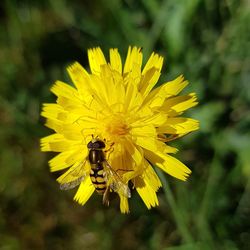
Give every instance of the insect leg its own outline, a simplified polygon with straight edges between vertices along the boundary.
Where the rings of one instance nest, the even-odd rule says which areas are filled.
[[[110,191],[109,187],[107,187],[103,195],[103,204],[107,206],[109,206],[109,197]]]
[[[105,150],[104,153],[107,154],[107,159],[109,159],[110,155],[114,150],[113,146],[115,143],[113,142],[113,143],[112,142],[110,146],[109,149]],[[108,153],[108,154],[107,153]]]

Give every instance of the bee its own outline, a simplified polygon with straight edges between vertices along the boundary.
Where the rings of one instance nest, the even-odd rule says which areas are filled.
[[[93,138],[87,145],[89,152],[87,158],[79,164],[73,166],[72,170],[66,172],[61,182],[60,189],[65,190],[71,189],[79,185],[85,178],[89,174],[91,179],[97,193],[103,196],[103,202],[105,205],[109,205],[109,201],[108,197],[110,189],[130,199],[131,193],[129,187],[123,181],[116,171],[114,170],[108,162],[105,157],[105,153],[104,148],[106,147],[105,142],[97,138]],[[84,166],[87,160],[89,161],[91,168],[89,173],[88,173]]]

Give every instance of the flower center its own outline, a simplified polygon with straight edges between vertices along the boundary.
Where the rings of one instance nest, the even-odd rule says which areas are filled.
[[[129,128],[124,119],[118,115],[119,116],[113,117],[111,118],[113,119],[109,119],[106,125],[106,131],[109,135],[111,137],[116,137],[116,140],[120,138],[118,137],[122,137],[129,133]]]

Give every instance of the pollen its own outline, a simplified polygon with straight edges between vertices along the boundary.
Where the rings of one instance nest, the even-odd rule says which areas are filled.
[[[115,140],[124,136],[128,134],[129,132],[129,127],[125,120],[120,116],[118,114],[107,120],[106,127],[106,132],[109,136],[110,139],[111,137],[114,141]]]

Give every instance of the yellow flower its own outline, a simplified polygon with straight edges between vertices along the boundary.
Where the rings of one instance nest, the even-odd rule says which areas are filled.
[[[46,119],[46,126],[52,129],[55,133],[41,139],[41,151],[59,152],[49,163],[51,172],[69,169],[57,179],[61,186],[70,188],[80,184],[74,199],[83,206],[96,189],[90,176],[91,169],[96,166],[91,166],[88,156],[91,149],[87,147],[89,142],[97,140],[104,142],[106,147],[103,151],[106,159],[99,163],[104,168],[104,172],[112,172],[104,179],[107,190],[116,192],[120,198],[120,209],[123,214],[129,212],[128,199],[131,195],[127,184],[131,182],[130,189],[136,189],[148,209],[159,204],[156,193],[161,183],[153,167],[157,167],[176,178],[186,180],[191,171],[185,165],[169,154],[176,153],[177,149],[165,144],[169,141],[175,139],[199,128],[199,121],[189,118],[179,117],[186,110],[197,104],[195,93],[179,96],[178,95],[188,83],[181,75],[172,81],[164,83],[159,87],[154,88],[159,78],[164,58],[153,52],[142,70],[142,53],[140,48],[134,47],[129,47],[127,57],[123,68],[120,55],[117,49],[110,49],[110,61],[107,62],[100,48],[88,49],[88,56],[91,73],[89,73],[77,62],[69,66],[67,70],[72,80],[74,87],[57,80],[50,90],[57,96],[57,102],[53,104],[44,104],[42,114]],[[119,189],[119,185],[126,189]]]

